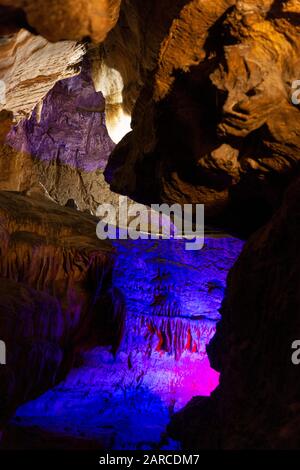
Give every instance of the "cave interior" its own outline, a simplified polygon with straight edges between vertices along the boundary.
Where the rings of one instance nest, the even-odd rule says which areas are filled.
[[[0,450],[83,449],[121,450],[248,449],[300,449],[300,352],[300,264],[298,244],[300,233],[300,44],[300,0],[0,0]],[[204,213],[199,249],[187,245],[185,236],[165,210],[174,208],[189,221],[195,239],[195,212],[200,205]],[[165,207],[154,232],[141,229],[142,221],[152,221],[156,214],[153,205]],[[115,217],[99,229],[101,217],[111,210]],[[124,206],[129,214],[127,220],[136,236],[123,224]],[[168,223],[169,233],[160,233]]]

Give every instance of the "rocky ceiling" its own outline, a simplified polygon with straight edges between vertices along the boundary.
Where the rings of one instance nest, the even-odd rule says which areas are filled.
[[[210,353],[212,362],[222,375],[220,387],[210,401],[199,400],[175,418],[169,430],[173,435],[188,445],[240,448],[244,446],[273,447],[299,445],[297,431],[298,398],[290,391],[298,379],[285,361],[289,353],[285,349],[282,361],[269,353],[272,348],[271,327],[275,323],[276,344],[290,345],[291,338],[298,333],[298,265],[296,256],[299,227],[297,182],[300,154],[300,105],[292,101],[293,82],[300,79],[300,0],[163,0],[146,0],[30,1],[0,0],[0,125],[0,190],[21,191],[29,195],[45,195],[60,205],[73,204],[82,211],[94,212],[100,202],[112,200],[120,193],[142,202],[204,203],[208,223],[248,236],[267,222],[265,227],[253,234],[229,279],[222,320]],[[286,389],[274,398],[264,379],[266,370],[271,371],[271,385],[277,388],[281,376],[287,377]],[[4,215],[21,202],[15,194],[10,206],[4,193],[2,197]],[[271,402],[256,422],[253,417],[267,399]],[[253,367],[254,357],[265,356],[260,368]],[[230,394],[232,383],[236,383],[241,395]],[[7,223],[5,243],[9,243],[11,225]],[[54,232],[53,243],[59,248],[59,232]],[[21,238],[21,251],[32,242]],[[67,141],[63,131],[67,128],[73,129]],[[253,393],[253,383],[260,383],[259,393]],[[251,352],[257,338],[261,349]],[[44,211],[38,202],[32,213]],[[251,407],[245,411],[243,403],[250,399]],[[59,351],[61,338],[53,337]],[[292,274],[287,276],[285,265],[290,266]],[[239,362],[241,350],[245,358],[244,364]],[[15,221],[16,233],[23,228]],[[274,300],[274,291],[278,293],[278,303]],[[182,428],[193,431],[183,435]],[[29,227],[37,223],[34,216]],[[255,331],[250,328],[254,317]],[[89,251],[83,260],[88,263]],[[43,388],[38,384],[35,393]]]
[[[94,42],[98,43],[104,40],[107,34],[115,25],[118,19],[119,11],[121,0],[68,0],[64,1],[58,0],[1,0],[0,4],[4,18],[2,21],[6,27],[15,28],[17,19],[17,24],[22,22],[39,34],[43,36],[48,40],[54,42],[61,40],[68,40],[79,41],[85,38],[89,38]]]
[[[298,107],[291,103],[292,82],[299,76],[299,27],[297,2],[220,1],[216,2],[198,1],[187,2],[173,22],[156,52],[155,70],[143,77],[144,84],[133,111],[132,132],[117,146],[108,165],[107,176],[113,189],[144,200],[156,198],[168,202],[202,202],[206,204],[206,213],[212,220],[234,226],[244,225],[246,230],[261,224],[280,203],[283,191],[298,167],[299,147]]]
[[[2,38],[0,45],[1,62],[0,71],[0,76],[2,81],[5,85],[2,108],[13,113],[14,119],[18,121],[29,116],[36,106],[41,108],[43,100],[47,94],[54,86],[58,81],[74,75],[85,52],[84,46],[71,41],[64,41],[60,43],[51,43],[42,37],[34,35],[23,29],[11,36],[6,36]]]
[[[78,72],[76,67],[84,52],[83,43],[71,42],[90,39],[95,45],[86,45],[92,66],[92,76],[96,91],[101,91],[106,99],[107,126],[118,145],[112,154],[106,170],[106,178],[113,190],[142,201],[199,202],[206,203],[206,215],[212,222],[248,232],[265,222],[280,203],[284,190],[297,170],[299,155],[298,107],[291,102],[292,83],[300,75],[299,46],[299,6],[297,1],[218,0],[212,4],[204,0],[165,0],[163,12],[159,0],[146,4],[138,0],[123,0],[121,7],[119,1],[88,2],[85,9],[81,2],[40,2],[17,2],[1,1],[2,9],[10,11],[11,25],[14,19],[14,7],[23,12],[24,21],[35,33],[22,30],[2,39],[0,47],[0,76],[7,88],[5,109],[13,112],[15,119],[30,114],[35,105],[41,107],[42,99],[58,80]],[[117,142],[129,129],[130,116],[132,131],[121,142]]]

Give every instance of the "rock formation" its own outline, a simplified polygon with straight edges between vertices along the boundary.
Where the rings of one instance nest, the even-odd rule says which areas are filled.
[[[130,130],[129,121],[132,114],[133,131],[118,145],[111,158],[107,176],[113,190],[144,200],[162,200],[168,202],[201,202],[206,204],[207,214],[212,220],[235,228],[239,225],[251,230],[266,220],[281,201],[283,191],[289,182],[297,166],[299,151],[298,107],[291,102],[292,84],[300,72],[298,42],[297,3],[291,2],[220,0],[213,5],[203,0],[167,2],[162,16],[160,2],[154,2],[149,10],[137,0],[127,0],[122,3],[119,20],[116,27],[112,29],[119,13],[119,2],[98,2],[96,7],[105,9],[104,18],[110,18],[104,34],[92,1],[83,12],[81,3],[72,9],[72,2],[35,5],[34,13],[30,2],[19,2],[17,6],[26,12],[28,22],[35,28],[35,18],[39,18],[40,32],[48,39],[82,39],[89,35],[95,42],[106,41],[93,49],[93,77],[97,92],[103,90],[107,99],[106,109],[109,123],[115,118],[115,125]],[[76,44],[66,41],[59,46],[63,53],[60,57],[70,57],[70,64],[63,64],[59,75],[44,72],[22,79],[19,93],[12,79],[15,70],[22,75],[20,69],[5,69],[10,86],[6,108],[17,115],[30,112],[59,78],[65,76],[68,66],[78,61],[82,53]],[[11,45],[19,43],[24,34],[36,45],[20,44],[17,65],[26,58],[24,69],[33,73],[40,47],[47,48],[41,56],[47,65],[58,46],[22,31],[7,41]],[[56,21],[69,12],[70,16],[64,37],[59,29],[66,23]],[[96,25],[91,25],[91,34],[84,34],[89,14],[95,19]],[[51,34],[43,29],[44,12],[48,9],[47,27],[51,28]],[[9,45],[3,44],[6,54],[11,55]],[[72,15],[78,19],[76,33]],[[31,97],[29,103],[24,103],[25,95]],[[38,47],[31,58],[31,47]],[[57,22],[54,28],[50,26],[52,20]],[[63,52],[63,46],[71,49]]]
[[[105,125],[104,104],[102,94],[95,92],[89,73],[88,65],[85,65],[80,75],[67,79],[58,82],[44,99],[41,108],[36,107],[30,118],[22,121],[10,129],[9,115],[6,120],[7,126],[2,140],[0,164],[1,171],[0,184],[2,189],[8,190],[46,193],[56,202],[63,206],[67,204],[69,200],[74,200],[76,205],[80,209],[95,213],[100,202],[117,200],[117,196],[113,195],[103,177],[103,172],[114,145],[107,133]]]
[[[118,300],[119,293],[111,284],[111,274],[114,261],[114,252],[109,243],[98,241],[95,232],[96,220],[88,215],[80,214],[75,210],[63,208],[41,197],[29,198],[16,193],[0,192],[1,241],[0,266],[1,287],[0,298],[0,340],[5,341],[7,350],[7,365],[0,368],[1,379],[0,384],[0,421],[1,425],[9,417],[17,405],[41,393],[61,379],[71,366],[75,351],[92,344],[111,344],[116,350],[121,334],[123,318],[122,304]]]
[[[115,267],[115,285],[125,293],[127,316],[127,333],[124,338],[127,353],[137,349],[145,355],[145,365],[154,350],[174,356],[178,360],[185,352],[198,353],[201,360],[206,353],[206,345],[215,332],[215,326],[220,317],[218,311],[223,297],[227,273],[244,244],[239,240],[223,234],[215,238],[207,233],[204,249],[199,252],[186,252],[184,240],[160,240],[159,245],[156,241],[146,240],[136,240],[115,241],[114,245],[117,249],[117,259]],[[132,335],[133,330],[139,340]]]
[[[106,100],[106,114],[108,119],[127,116],[131,116],[138,97],[144,85],[149,79],[157,67],[159,53],[162,43],[168,35],[169,29],[187,0],[164,0],[164,8],[161,8],[161,2],[157,0],[150,2],[142,2],[138,0],[124,0],[121,4],[120,15],[116,27],[111,30],[101,47],[93,49],[92,53],[93,61],[93,77],[96,90],[103,92]],[[147,134],[147,127],[143,130]]]
[[[0,82],[3,88],[3,100],[0,101],[0,111],[3,109],[12,112],[15,120],[19,120],[30,115],[30,114],[37,105],[42,106],[43,99],[59,80],[75,75],[79,70],[78,66],[85,52],[84,46],[71,41],[65,41],[58,43],[51,43],[42,37],[34,35],[25,30],[21,29],[20,31],[11,36],[4,36],[0,43]]]
[[[89,38],[93,41],[98,43],[104,40],[107,34],[114,26],[118,18],[120,4],[121,0],[45,0],[0,0],[0,6],[4,14],[9,10],[11,23],[17,22],[21,11],[24,15],[29,26],[50,41],[54,42],[62,40],[72,40],[77,41],[85,38]]]
[[[203,0],[193,0],[183,7],[167,33],[156,55],[157,68],[143,80],[144,84],[132,114],[133,131],[124,138],[113,152],[107,173],[112,189],[145,200],[159,199],[168,202],[201,202],[206,204],[206,214],[212,221],[245,230],[252,230],[266,220],[280,203],[283,191],[297,169],[299,157],[298,107],[291,102],[292,83],[300,75],[298,14],[294,2],[220,1],[212,3]]]
[[[0,369],[0,425],[10,417],[16,406],[54,385],[70,367],[75,351],[89,345],[109,344],[110,351],[101,350],[102,378],[109,370],[118,372],[112,383],[120,392],[130,379],[140,393],[144,382],[167,383],[157,375],[146,380],[140,357],[165,356],[167,373],[172,362],[204,354],[205,342],[213,335],[226,270],[221,262],[208,261],[219,268],[218,276],[199,275],[198,259],[189,259],[183,291],[172,279],[172,271],[185,263],[159,257],[154,262],[166,266],[152,273],[152,251],[144,249],[147,263],[129,257],[117,287],[130,290],[126,331],[118,363],[115,356],[124,330],[123,300],[111,276],[115,256],[111,247],[96,240],[95,219],[83,212],[95,213],[100,202],[118,203],[118,193],[143,203],[205,203],[206,223],[247,236],[253,234],[230,275],[217,333],[209,348],[210,364],[221,373],[220,385],[210,398],[197,397],[172,420],[169,431],[188,448],[299,448],[298,426],[299,392],[297,369],[291,362],[291,343],[298,337],[298,257],[300,128],[299,119],[299,90],[296,81],[300,79],[300,0],[36,0],[0,0],[0,338],[7,342],[8,367]],[[120,243],[115,273],[124,254]],[[130,374],[118,380],[126,363]],[[130,348],[137,350],[136,371]],[[223,244],[216,258],[222,258],[227,248]]]
[[[215,4],[202,0],[168,2],[161,16],[161,2],[155,1],[149,10],[137,0],[126,0],[121,5],[119,21],[100,46],[96,45],[89,49],[94,84],[97,92],[102,90],[106,99],[107,126],[117,142],[129,129],[131,116],[133,130],[120,142],[112,154],[105,176],[113,191],[131,196],[144,202],[193,202],[206,204],[206,216],[212,222],[242,232],[252,231],[266,221],[279,205],[284,191],[296,172],[299,155],[298,105],[292,103],[292,87],[300,72],[298,42],[299,31],[296,2],[218,0]],[[24,81],[18,104],[16,92],[5,108],[17,114],[30,112],[36,103],[41,103],[36,111],[38,120],[42,106],[41,100],[51,86],[50,81],[44,90],[35,74],[30,80],[35,93],[30,92],[28,81]],[[67,54],[73,64],[72,53],[80,56],[82,48],[67,40],[60,45],[72,49]],[[114,9],[114,19],[120,9],[113,1],[105,3],[105,7]],[[30,55],[30,47],[24,45],[20,50],[19,58]],[[52,84],[67,73],[65,66],[57,77],[52,76]],[[25,69],[33,69],[36,62],[34,54]],[[62,39],[58,26],[52,30],[57,39]],[[67,39],[84,39],[84,34],[78,34]],[[43,41],[39,36],[29,36],[30,41]],[[45,48],[58,48],[57,44],[46,43]],[[30,103],[23,103],[25,94],[31,96]],[[38,6],[36,11],[43,18],[43,8]],[[61,11],[66,11],[72,4],[68,2]],[[81,3],[73,15],[80,14]],[[59,10],[60,1],[52,7]],[[9,42],[17,41],[15,35]],[[47,54],[42,53],[47,64]],[[31,8],[28,1],[25,10]]]
[[[300,263],[297,246],[299,237],[300,200],[299,179],[297,179],[287,193],[281,208],[267,225],[252,236],[229,275],[227,293],[221,310],[222,318],[217,327],[217,332],[210,344],[208,350],[211,365],[220,372],[220,385],[210,398],[196,398],[174,418],[169,429],[173,437],[179,438],[187,448],[206,448],[239,449],[252,448],[295,449],[300,447],[299,428],[299,368],[292,363],[292,343],[299,339],[300,333],[299,317],[300,301],[299,295]]]
[[[165,434],[165,427],[174,411],[180,409],[196,394],[207,396],[218,384],[218,373],[211,369],[207,359],[205,347],[214,334],[227,273],[242,248],[243,242],[220,233],[218,237],[207,236],[205,248],[199,252],[185,251],[185,242],[178,240],[118,240],[113,242],[116,252],[116,262],[113,273],[113,284],[122,291],[126,304],[126,317],[123,338],[115,356],[107,347],[97,347],[80,355],[75,367],[59,385],[36,399],[18,408],[17,413],[4,434],[3,446],[13,448],[48,447],[49,443],[41,443],[43,436],[48,436],[52,446],[58,448],[69,446],[74,449],[85,438],[85,445],[97,442],[100,449],[104,443],[109,449],[173,448],[175,443],[169,443]],[[99,329],[103,330],[103,317],[99,316]]]

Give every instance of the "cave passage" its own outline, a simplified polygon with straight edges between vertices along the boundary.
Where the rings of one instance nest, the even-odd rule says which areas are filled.
[[[180,444],[167,438],[166,429],[172,415],[184,407],[193,396],[209,396],[219,383],[219,374],[210,367],[206,352],[206,346],[214,334],[225,289],[227,275],[243,247],[243,241],[221,232],[206,233],[204,249],[197,251],[187,251],[185,240],[116,240],[112,242],[116,250],[112,284],[123,293],[126,307],[126,320],[121,344],[116,354],[111,346],[98,346],[79,353],[75,365],[64,381],[38,398],[19,407],[5,435],[4,447],[23,448],[90,447],[116,449],[177,449]],[[103,94],[95,91],[89,66],[85,61],[80,75],[58,82],[45,98],[41,110],[37,106],[31,116],[12,128],[6,137],[6,143],[17,155],[22,151],[36,170],[36,181],[32,178],[30,191],[35,191],[41,183],[49,196],[61,205],[73,209],[72,216],[78,217],[81,210],[95,213],[100,203],[108,202],[117,207],[119,196],[111,191],[103,176],[109,156],[115,146],[107,132],[107,116]],[[99,332],[104,329],[99,313]]]
[[[298,344],[300,336],[300,203],[300,93],[300,0],[50,0],[0,0],[0,450],[51,450],[68,450],[67,459],[76,449],[101,451],[150,450],[209,450],[300,449],[300,385]],[[187,251],[186,240],[175,239],[179,207],[183,209],[184,232],[188,234],[193,206],[201,240],[203,227],[206,242],[200,251]],[[155,205],[162,218],[151,218],[152,235],[168,221],[167,213],[175,213],[170,233],[160,240],[123,240],[123,230],[137,229],[144,236],[149,233],[145,220]],[[1,464],[5,454],[28,456],[32,469],[36,452],[2,452]],[[204,208],[205,223],[198,223],[197,207]]]
[[[167,439],[165,429],[173,413],[181,409],[195,395],[207,396],[218,385],[219,375],[210,367],[206,352],[206,345],[214,334],[219,315],[218,311],[223,297],[227,274],[241,250],[244,242],[226,235],[221,235],[216,238],[207,236],[204,248],[199,252],[186,251],[184,240],[123,240],[114,242],[117,252],[117,260],[113,276],[113,283],[122,290],[126,301],[127,319],[122,343],[115,357],[109,347],[97,347],[83,354],[77,366],[70,372],[65,381],[35,400],[20,407],[11,423],[11,432],[14,446],[42,446],[39,440],[43,439],[55,447],[58,441],[65,446],[86,441],[97,448],[124,449],[178,449],[179,443]]]

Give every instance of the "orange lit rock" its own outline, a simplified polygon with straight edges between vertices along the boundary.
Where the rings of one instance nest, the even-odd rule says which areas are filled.
[[[100,42],[104,40],[107,34],[114,26],[118,18],[120,4],[120,0],[36,0],[24,1],[26,0],[1,0],[0,5],[23,9],[26,15],[28,23],[40,34],[50,41],[69,40],[79,41],[85,38],[89,37],[95,42]]]
[[[299,46],[300,29],[296,10],[297,2],[282,2],[248,0],[211,2],[196,0],[180,6],[156,52],[157,68],[143,75],[143,86],[132,113],[132,132],[123,139],[112,154],[107,176],[113,190],[134,196],[142,200],[155,198],[167,202],[205,203],[207,219],[236,227],[243,226],[246,231],[252,230],[268,218],[281,201],[283,192],[295,173],[300,157],[299,107],[292,103],[292,82],[300,77]]]

